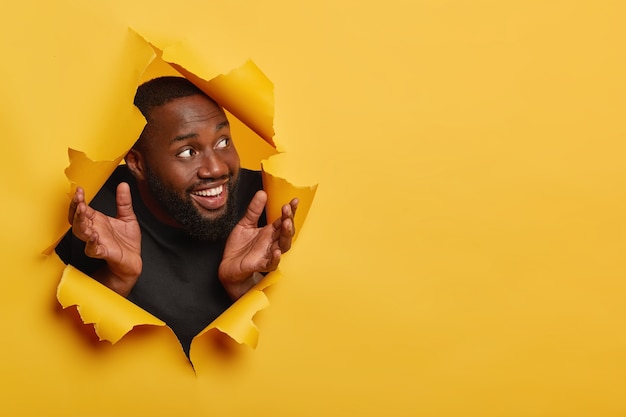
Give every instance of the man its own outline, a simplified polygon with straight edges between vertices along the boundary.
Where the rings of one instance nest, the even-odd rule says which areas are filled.
[[[230,136],[229,125],[222,108],[185,78],[163,77],[147,82],[138,88],[134,103],[148,121],[139,139],[126,156],[126,165],[119,166],[88,207],[85,202],[84,191],[78,188],[70,204],[68,219],[73,227],[55,249],[61,258],[166,322],[178,337],[187,356],[192,338],[263,277],[261,273],[277,269],[282,254],[290,249],[294,228],[293,218],[298,204],[297,198],[282,207],[282,217],[265,226],[264,209],[267,197],[262,188],[260,173],[240,168],[238,155]]]

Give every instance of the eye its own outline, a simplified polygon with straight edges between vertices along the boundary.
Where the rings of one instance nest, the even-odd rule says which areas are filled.
[[[222,149],[227,148],[230,144],[230,138],[226,137],[224,137],[219,139],[215,146],[216,149]]]
[[[175,155],[180,158],[189,158],[193,156],[196,152],[192,149],[185,149],[182,151]]]

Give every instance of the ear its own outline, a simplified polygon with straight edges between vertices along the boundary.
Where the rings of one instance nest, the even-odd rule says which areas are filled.
[[[145,180],[145,162],[144,155],[140,151],[135,148],[131,148],[127,154],[125,158],[126,163],[129,169],[136,179],[141,181]]]

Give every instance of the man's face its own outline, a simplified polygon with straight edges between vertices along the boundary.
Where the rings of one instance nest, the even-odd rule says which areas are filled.
[[[151,196],[171,218],[191,235],[200,239],[213,240],[227,236],[235,223],[235,195],[239,171],[239,158],[231,139],[228,121],[220,107],[201,94],[173,100],[161,106],[151,109],[149,122],[144,133],[146,142],[143,152],[145,164],[145,177]]]

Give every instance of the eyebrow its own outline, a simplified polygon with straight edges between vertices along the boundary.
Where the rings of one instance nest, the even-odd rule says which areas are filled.
[[[220,130],[225,127],[229,127],[229,122],[228,120],[224,120],[226,121],[220,123],[216,125],[215,130],[216,132]]]
[[[187,133],[189,134],[185,134],[179,135],[171,139],[170,143],[173,143],[186,140],[187,139],[194,138],[200,136],[196,133]],[[229,127],[229,123],[226,119],[226,121],[220,123],[215,126],[215,132],[217,132],[222,129],[226,127]]]
[[[187,134],[179,135],[175,137],[170,140],[170,143],[173,143],[200,136],[196,133],[189,133]]]

